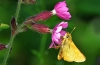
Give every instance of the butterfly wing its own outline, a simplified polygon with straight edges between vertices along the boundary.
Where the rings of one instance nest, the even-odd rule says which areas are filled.
[[[61,44],[60,50],[58,54],[58,60],[60,60],[64,57],[64,53],[63,53],[66,48],[66,52],[68,49],[67,48],[69,47],[65,47],[64,49],[63,45],[65,41],[65,39],[64,39]],[[66,46],[67,46],[67,45],[66,44]]]
[[[61,44],[62,44],[60,50],[58,54],[58,60],[61,60],[62,58],[66,61],[71,62],[75,61],[73,62],[84,62],[86,60],[85,57],[75,45],[71,39],[67,39],[67,38],[63,40]]]
[[[74,50],[70,49],[70,44],[66,43],[68,41],[65,39],[62,44],[58,55],[58,60],[61,60],[63,58],[65,61],[72,62],[74,61],[73,57],[74,58],[73,54],[74,56],[73,51]]]

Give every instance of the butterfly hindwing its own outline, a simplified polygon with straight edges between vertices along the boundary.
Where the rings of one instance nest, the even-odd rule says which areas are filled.
[[[68,33],[64,36],[64,40],[63,38],[60,49],[58,56],[58,60],[61,60],[62,58],[66,61],[71,62],[75,61],[73,62],[84,62],[85,61],[85,57],[75,45],[72,40],[71,37],[72,36]]]

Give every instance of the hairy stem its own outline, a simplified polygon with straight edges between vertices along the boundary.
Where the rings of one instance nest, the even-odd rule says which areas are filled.
[[[23,27],[23,23],[16,31],[16,34],[12,35],[11,33],[11,37],[8,45],[9,45],[7,49],[5,57],[3,61],[2,65],[6,65],[8,59],[11,49],[13,42],[14,39],[19,30]],[[16,22],[17,22],[19,14],[20,8],[22,1],[23,0],[18,0],[18,3],[15,16]]]
[[[12,46],[14,39],[17,33],[18,34],[22,28],[23,26],[24,28],[24,23],[21,24],[23,25],[20,25],[16,31],[16,33],[15,34],[11,36],[9,43],[9,46],[8,46],[6,54],[3,62],[2,65],[6,65],[7,60],[9,56]]]
[[[15,35],[14,35],[12,36],[11,37],[9,43],[9,45],[4,59],[2,65],[6,65],[6,63],[10,53],[12,45]]]
[[[18,3],[15,15],[16,23],[19,15],[19,14],[22,1],[23,0],[18,0]]]

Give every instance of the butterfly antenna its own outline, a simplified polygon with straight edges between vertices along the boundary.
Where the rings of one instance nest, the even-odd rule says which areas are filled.
[[[70,34],[74,31],[76,27],[74,27]]]

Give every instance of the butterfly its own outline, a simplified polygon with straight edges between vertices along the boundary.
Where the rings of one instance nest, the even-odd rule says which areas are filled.
[[[58,54],[58,60],[61,60],[62,58],[66,61],[71,62],[75,61],[73,62],[83,62],[87,59],[86,58],[75,45],[73,41],[72,42],[72,38],[71,35],[68,31],[63,37],[60,47],[60,50]]]

